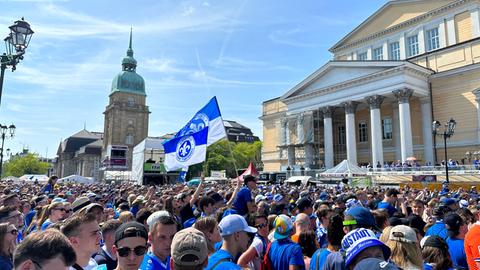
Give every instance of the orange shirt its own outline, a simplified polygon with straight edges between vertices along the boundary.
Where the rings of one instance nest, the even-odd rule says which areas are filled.
[[[298,243],[299,235],[300,234],[295,234],[291,236],[291,239],[294,243]]]
[[[464,243],[465,253],[466,251],[467,262],[470,270],[478,270],[475,260],[480,258],[480,223],[477,222],[474,226],[472,226],[465,236]]]

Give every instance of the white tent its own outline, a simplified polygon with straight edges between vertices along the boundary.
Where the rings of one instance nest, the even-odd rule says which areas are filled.
[[[75,183],[88,184],[92,184],[94,183],[94,179],[91,177],[86,177],[79,175],[72,175],[58,179],[57,183]]]
[[[35,174],[26,174],[22,176],[19,179],[23,181],[32,182],[36,182],[34,181],[41,182],[48,182],[49,177],[45,175]]]
[[[319,174],[320,177],[362,177],[367,175],[367,170],[363,169],[347,160],[343,160],[343,161],[334,167],[329,169],[324,172]]]
[[[310,182],[314,182],[314,178],[310,176],[293,176],[289,178],[287,179],[289,180],[285,180],[285,183],[293,184],[297,184],[300,183],[303,185],[305,185],[309,183]]]
[[[148,138],[148,137],[138,144],[133,148],[132,169],[131,180],[141,185],[143,181],[143,177],[145,158],[145,150],[153,149],[158,150],[164,150],[162,143],[165,139],[152,138]]]

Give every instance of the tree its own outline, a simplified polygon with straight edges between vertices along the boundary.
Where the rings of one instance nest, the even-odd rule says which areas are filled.
[[[261,163],[261,148],[262,144],[259,140],[253,143],[236,143],[225,140],[221,140],[211,145],[207,148],[207,152],[206,161],[189,167],[187,179],[200,176],[200,172],[204,171],[205,175],[209,175],[210,171],[215,170],[215,171],[226,170],[226,176],[232,178],[237,176],[236,169],[243,169],[247,167],[251,161],[258,167]]]
[[[3,175],[8,176],[12,176],[19,177],[25,174],[46,174],[49,168],[49,164],[40,160],[36,154],[29,153],[24,156],[12,157],[9,161],[5,162],[3,170]]]

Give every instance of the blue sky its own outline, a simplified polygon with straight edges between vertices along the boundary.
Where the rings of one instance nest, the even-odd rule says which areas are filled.
[[[1,0],[0,37],[8,35],[8,26],[23,16],[35,32],[24,59],[13,73],[7,70],[0,109],[0,123],[17,125],[16,137],[6,142],[6,147],[16,152],[25,147],[44,156],[55,157],[59,142],[85,127],[91,131],[103,131],[103,112],[107,104],[112,79],[121,69],[121,61],[127,50],[130,27],[133,27],[133,48],[138,65],[137,71],[146,80],[147,103],[151,110],[149,136],[157,136],[177,131],[213,96],[217,96],[224,120],[234,120],[251,128],[257,136],[262,137],[261,102],[280,96],[330,59],[329,48],[384,4],[387,0],[307,0],[301,1],[255,0],[203,0],[197,1],[163,0],[119,1],[111,0],[46,1],[42,0]]]

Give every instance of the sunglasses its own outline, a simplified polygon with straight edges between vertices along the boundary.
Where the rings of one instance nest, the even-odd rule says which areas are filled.
[[[18,235],[18,230],[16,229],[14,229],[8,232],[13,235]]]
[[[254,226],[261,229],[268,226],[268,224],[266,223],[261,223],[263,224],[258,224]]]
[[[133,251],[136,256],[140,256],[144,255],[147,251],[149,249],[145,246],[138,246],[132,249],[128,247],[124,247],[120,248],[117,249],[118,255],[121,257],[125,257],[129,256],[131,251]]]

